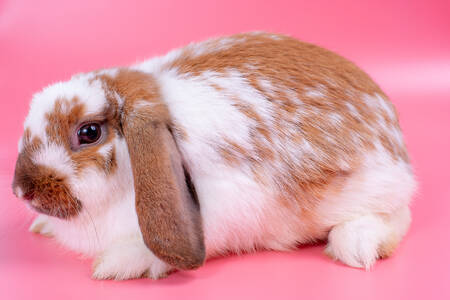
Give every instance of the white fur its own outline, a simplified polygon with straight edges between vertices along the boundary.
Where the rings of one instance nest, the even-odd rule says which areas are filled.
[[[384,237],[384,235],[389,235],[389,227],[383,222],[382,218],[375,215],[366,215],[334,226],[328,237],[328,245],[325,251],[331,256],[342,261],[350,266],[361,268],[361,267],[370,268],[378,257],[378,248]]]
[[[22,198],[24,195],[24,194],[23,190],[19,187],[15,187],[13,193],[14,191],[14,193],[18,198]]]
[[[273,97],[275,89],[270,81],[263,79],[259,79],[258,81],[260,86],[264,91],[264,92]],[[233,90],[234,90],[239,87],[235,86],[234,85]]]
[[[186,147],[193,148],[189,151],[197,152],[198,154],[207,155],[208,158],[220,163],[222,160],[214,150],[209,143],[213,143],[228,137],[236,141],[244,147],[250,147],[248,139],[249,133],[249,129],[246,124],[247,120],[238,110],[229,103],[227,95],[217,91],[211,86],[205,82],[204,78],[209,78],[210,82],[222,84],[227,84],[227,79],[223,80],[214,74],[208,74],[200,78],[196,77],[186,78],[169,71],[160,75],[158,79],[161,86],[161,91],[164,95],[165,100],[169,107],[172,117],[184,127],[189,133],[192,143],[187,144],[181,142],[181,147]],[[251,90],[247,98],[258,99],[258,94]],[[239,83],[232,78],[227,78],[236,84]],[[182,103],[183,99],[189,102]],[[227,118],[223,118],[222,115],[227,115]],[[205,143],[201,141],[210,141]]]
[[[94,263],[93,278],[98,279],[108,279],[112,277],[118,280],[140,277],[144,273],[148,272],[148,276],[153,279],[157,279],[163,276],[172,269],[172,268],[154,255],[145,245],[140,235],[136,236],[132,236],[127,239],[118,240],[112,244],[103,252],[101,256],[97,257]]]
[[[38,215],[40,216],[36,217],[30,226],[29,229],[30,232],[38,233],[44,235],[51,236],[53,235],[52,230],[52,229],[49,222],[48,221],[49,217],[45,215]]]
[[[389,154],[383,148],[378,147],[376,151],[368,154],[360,169],[353,174],[339,195],[330,196],[327,201],[321,201],[318,208],[318,214],[327,226],[331,226],[372,213],[381,214],[390,214],[403,207],[407,206],[415,190],[415,181],[410,172],[410,166],[403,162],[393,162]]]
[[[40,165],[50,167],[58,171],[62,174],[66,176],[71,177],[74,172],[74,168],[67,152],[63,146],[50,143],[44,148],[38,151],[33,155],[32,160],[36,165]]]
[[[358,111],[357,110],[354,105],[348,102],[345,103],[345,104],[349,111],[352,116],[357,119],[360,119],[361,117]]]
[[[406,232],[410,223],[410,213],[408,207],[405,206],[390,214],[387,220],[376,214],[367,214],[339,224],[333,227],[328,237],[328,244],[325,251],[328,255],[345,263],[350,266],[360,268],[370,269],[379,257],[379,248],[385,243],[389,243],[391,239],[395,239],[399,240]]]
[[[332,124],[336,126],[337,128],[341,123],[343,118],[340,114],[336,113],[330,113],[328,116]]]
[[[21,137],[18,142],[18,151],[20,154],[23,150],[23,137]]]
[[[97,152],[103,156],[105,158],[106,158],[110,155],[113,148],[113,145],[114,144],[110,143],[102,146]]]
[[[325,97],[325,86],[321,85],[316,86],[318,87],[312,88],[306,88],[305,95],[309,97],[316,98],[321,98]]]

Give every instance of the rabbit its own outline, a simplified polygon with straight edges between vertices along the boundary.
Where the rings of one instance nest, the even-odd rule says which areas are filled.
[[[390,256],[408,229],[411,221],[409,204],[416,188],[416,181],[401,132],[396,111],[386,95],[370,77],[351,62],[332,52],[281,34],[250,32],[193,43],[162,56],[126,67],[111,68],[75,75],[69,81],[52,84],[33,96],[20,141],[13,183],[13,193],[39,214],[30,227],[31,231],[52,237],[66,247],[94,259],[92,275],[95,279],[163,278],[175,270],[191,270],[202,266],[207,258],[233,253],[237,254],[261,250],[290,251],[302,244],[326,241],[325,254],[351,267],[370,269],[377,259]]]

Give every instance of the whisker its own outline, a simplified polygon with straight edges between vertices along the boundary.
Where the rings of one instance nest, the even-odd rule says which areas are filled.
[[[87,208],[85,207],[86,212],[89,217],[90,220],[93,226],[96,238],[98,245],[99,247],[100,245],[100,241],[99,237],[95,224],[95,222],[94,222],[92,217]]]

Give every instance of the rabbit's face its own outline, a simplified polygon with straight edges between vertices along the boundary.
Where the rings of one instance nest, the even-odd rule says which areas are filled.
[[[101,209],[103,201],[111,201],[125,193],[132,193],[133,185],[126,144],[121,136],[119,115],[120,97],[107,89],[97,73],[79,75],[66,82],[58,83],[48,87],[33,97],[29,113],[24,123],[24,133],[19,143],[19,152],[13,184],[13,191],[19,197],[24,199],[36,211],[52,216],[66,219],[76,216],[86,210]]]

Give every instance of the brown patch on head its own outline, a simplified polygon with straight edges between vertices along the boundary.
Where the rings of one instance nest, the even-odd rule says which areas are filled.
[[[22,142],[23,148],[22,153],[24,153],[28,155],[30,155],[41,148],[42,144],[42,143],[41,139],[37,136],[32,137],[31,135],[31,131],[29,128],[25,128],[24,133],[22,138]]]
[[[115,76],[106,75],[105,73],[94,78],[102,81],[104,87],[112,96],[115,92],[125,101],[121,112],[123,116],[127,116],[133,110],[135,110],[135,104],[138,102],[153,104],[152,109],[147,111],[147,113],[157,116],[164,117],[168,117],[167,108],[162,103],[160,99],[159,88],[153,76],[142,72],[125,69],[120,69]],[[116,102],[110,99],[109,102]]]
[[[114,145],[110,153],[105,156],[98,152],[101,148],[110,143],[120,132],[118,117],[118,107],[111,101],[99,115],[86,115],[86,105],[76,97],[69,99],[56,99],[53,110],[45,115],[48,123],[46,127],[46,132],[49,142],[61,146],[65,148],[73,163],[76,173],[80,172],[85,168],[94,166],[108,174],[114,173],[116,164],[115,160]],[[74,150],[71,144],[71,139],[81,123],[84,123],[94,121],[105,125],[102,134],[107,136],[101,143],[81,148],[78,150]]]
[[[84,116],[85,112],[85,105],[79,101],[78,97],[74,97],[74,98],[70,100],[64,99],[58,99],[55,103],[52,111],[46,114],[46,118],[48,122],[46,128],[46,132],[49,142],[60,145],[62,144],[65,148],[70,148],[70,137],[74,126],[77,125]]]

